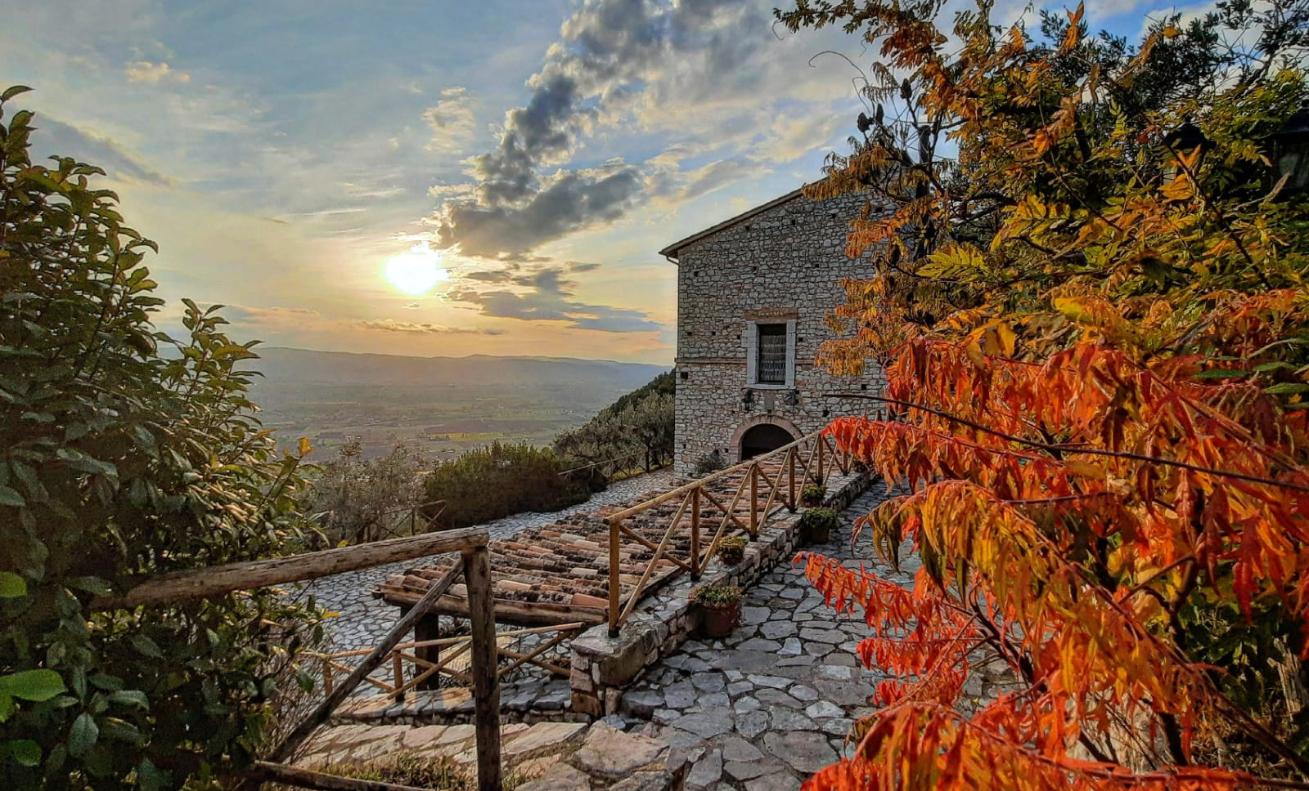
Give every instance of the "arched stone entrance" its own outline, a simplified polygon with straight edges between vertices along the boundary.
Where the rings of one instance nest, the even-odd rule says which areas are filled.
[[[769,452],[799,439],[801,434],[797,427],[789,421],[779,418],[756,417],[739,426],[733,437],[733,445],[737,451],[737,459],[742,461]]]

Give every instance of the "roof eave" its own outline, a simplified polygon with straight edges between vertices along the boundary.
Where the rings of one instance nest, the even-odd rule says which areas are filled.
[[[802,196],[804,186],[792,191],[748,210],[671,244],[660,250],[659,254],[678,265],[678,251],[692,243],[719,232],[777,206]]]

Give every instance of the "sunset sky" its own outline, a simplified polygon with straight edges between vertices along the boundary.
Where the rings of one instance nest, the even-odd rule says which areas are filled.
[[[0,0],[0,83],[34,87],[19,103],[37,112],[36,149],[79,156],[108,170],[130,223],[162,246],[151,266],[170,304],[158,323],[175,323],[179,297],[226,304],[237,336],[304,348],[428,355],[507,354],[590,357],[670,363],[673,356],[675,269],[655,252],[666,244],[813,179],[826,151],[842,146],[858,111],[851,64],[820,51],[837,50],[866,68],[875,55],[839,31],[791,35],[772,26],[773,0],[521,0],[357,2],[334,0],[186,3],[121,0]],[[1172,6],[1111,0],[1087,8],[1092,22],[1135,36],[1147,13]]]

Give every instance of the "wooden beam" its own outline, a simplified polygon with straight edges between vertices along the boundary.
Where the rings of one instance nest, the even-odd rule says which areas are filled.
[[[116,609],[212,597],[233,592],[316,578],[398,561],[485,546],[488,540],[485,528],[470,528],[412,537],[405,537],[278,558],[242,562],[165,574],[148,580],[118,596],[95,597],[90,604],[93,609]]]
[[[495,628],[495,616],[491,585],[489,553],[485,545],[464,551],[463,558],[469,605],[472,649],[470,673],[473,679],[473,690],[479,791],[502,791],[502,775],[500,741],[500,700],[497,667],[498,649]]]
[[[430,789],[386,782],[354,779],[268,761],[257,761],[248,774],[257,780],[282,783],[282,784],[325,791],[430,791]]]
[[[354,690],[366,677],[384,661],[391,652],[414,627],[415,623],[425,615],[428,609],[453,583],[464,569],[457,565],[448,570],[443,577],[431,585],[423,598],[404,614],[391,630],[344,680],[300,722],[270,754],[271,761],[279,762],[288,759]],[[485,553],[485,547],[481,546],[480,551]]]
[[[415,623],[414,642],[428,644],[415,649],[415,656],[432,664],[439,664],[441,657],[441,646],[432,642],[440,639],[439,616],[430,612]],[[417,688],[421,690],[433,690],[439,688],[440,680],[439,675],[433,674],[420,683]]]

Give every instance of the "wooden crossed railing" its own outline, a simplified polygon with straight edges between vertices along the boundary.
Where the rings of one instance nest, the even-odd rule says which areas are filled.
[[[671,562],[697,579],[723,537],[734,528],[756,537],[760,528],[779,507],[795,512],[804,486],[811,481],[824,487],[833,466],[848,474],[851,460],[847,454],[837,451],[831,437],[820,430],[781,447],[672,490],[608,516],[609,536],[609,585],[608,624],[610,634],[615,637],[635,607],[661,560]],[[657,543],[626,526],[624,522],[671,502],[680,502],[661,538]],[[623,596],[623,571],[620,560],[620,544],[626,538],[654,552],[633,587]],[[707,548],[702,548],[702,523],[707,515],[719,518]],[[684,548],[685,558],[677,557],[682,530],[689,530],[689,543]],[[733,492],[725,506],[726,492]]]
[[[366,675],[361,681],[398,700],[436,675],[444,675],[466,686],[472,686],[472,679],[466,671],[468,666],[467,654],[472,649],[472,635],[399,643],[391,649],[378,667],[381,675]],[[586,624],[579,622],[496,632],[497,679],[501,680],[525,665],[536,666],[553,675],[567,678],[571,670],[548,657],[550,651],[577,634]],[[320,662],[324,691],[330,694],[334,688],[336,673],[349,674],[355,670],[348,660],[368,655],[375,649],[366,648],[339,652],[309,654]],[[436,662],[417,655],[420,649],[438,649],[440,657]],[[554,634],[529,647],[520,645],[525,637]],[[406,665],[413,667],[407,674]]]

